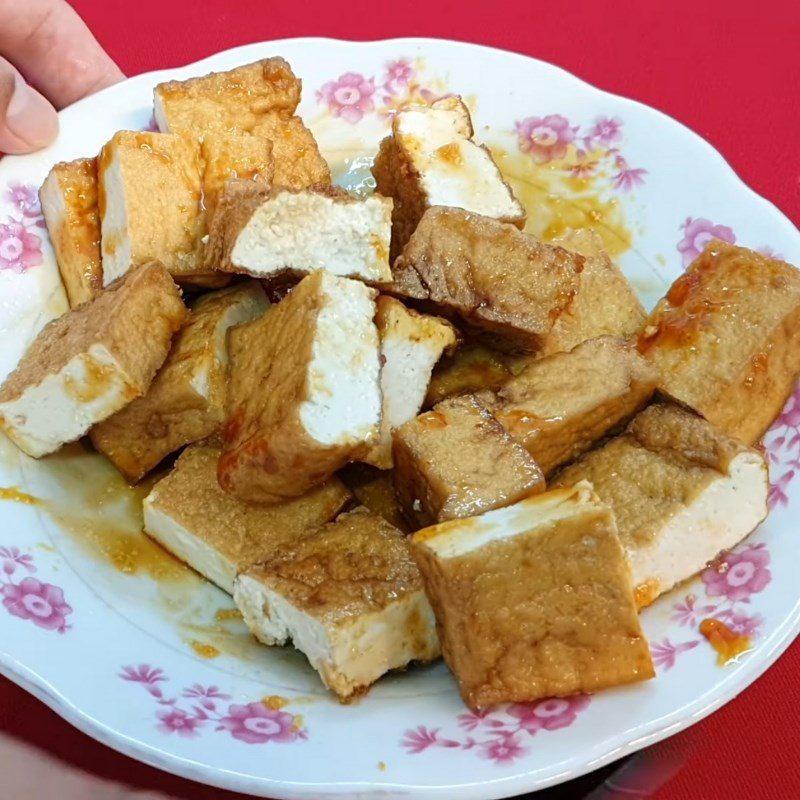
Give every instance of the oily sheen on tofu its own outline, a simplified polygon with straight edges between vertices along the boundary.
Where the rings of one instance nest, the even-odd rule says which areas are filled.
[[[92,300],[48,323],[28,348],[17,367],[0,387],[0,425],[15,444],[30,456],[41,457],[84,435],[92,425],[105,419],[147,391],[156,372],[167,356],[173,335],[187,318],[179,289],[163,266],[153,263],[134,270],[124,280],[101,292]]]
[[[597,494],[614,512],[621,540],[631,566],[638,607],[645,606],[677,584],[700,571],[722,551],[731,548],[751,532],[767,515],[768,472],[763,454],[718,431],[704,419],[676,405],[659,403],[645,409],[632,421],[624,433],[585,455],[558,475],[550,486],[569,486],[584,480],[591,481]]]
[[[100,224],[97,200],[97,167],[95,158],[84,158],[73,161],[58,163],[53,167],[40,188],[39,195],[42,212],[71,309],[91,299],[102,289],[103,281],[100,247]]]
[[[584,481],[572,488],[553,490],[479,517],[450,521],[418,532],[412,536],[412,552],[420,568],[435,615],[444,658],[456,677],[464,701],[475,710],[503,702],[522,702],[586,692],[655,677],[649,650],[636,613],[630,574],[610,510],[593,494],[591,485]]]
[[[366,692],[377,679],[390,670],[403,668],[413,661],[431,661],[440,655],[433,614],[422,587],[421,576],[410,554],[406,537],[381,517],[362,509],[355,509],[282,551],[270,560],[241,573],[234,583],[234,599],[248,627],[259,640],[271,646],[290,642],[304,653],[327,687],[345,702]]]
[[[457,96],[438,100],[429,106],[412,106],[397,113],[392,121],[392,135],[382,141],[372,169],[379,193],[394,198],[392,226],[392,261],[399,255],[427,208],[434,206],[452,206],[523,226],[526,218],[525,211],[504,180],[488,149],[473,141],[473,127],[467,107]]]
[[[334,478],[312,489],[303,496],[272,505],[246,503],[223,491],[217,480],[217,464],[221,451],[218,446],[197,443],[184,450],[169,475],[156,483],[144,502],[144,530],[173,554],[231,595],[236,575],[254,565],[270,559],[284,546],[293,544],[319,526],[333,519],[352,499],[352,495],[338,479]]]
[[[232,326],[250,321],[264,313],[268,306],[264,291],[257,282],[252,281],[204,295],[191,306],[188,320],[176,336],[169,354],[145,395],[133,401],[115,414],[92,428],[90,435],[94,446],[107,456],[129,481],[136,482],[156,466],[168,455],[183,446],[217,433],[225,422],[227,411],[227,373],[228,363],[227,332]]]
[[[380,421],[379,342],[374,320],[376,292],[361,283],[319,271],[303,279],[287,297],[260,319],[233,329],[228,342],[231,362],[229,418],[224,435],[224,452],[218,465],[221,486],[245,501],[274,502],[303,494],[312,486],[327,479],[344,464],[363,455],[375,442]]]

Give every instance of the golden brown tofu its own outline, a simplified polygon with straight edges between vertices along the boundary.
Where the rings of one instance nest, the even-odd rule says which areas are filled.
[[[274,186],[296,190],[316,185],[330,185],[331,175],[329,167],[322,155],[312,133],[305,125],[300,117],[273,112],[264,115],[258,122],[254,129],[253,133],[268,138],[272,143],[275,163]]]
[[[162,265],[154,263],[137,268],[122,281],[101,292],[91,301],[71,310],[47,324],[28,348],[19,364],[0,387],[0,426],[17,446],[29,455],[37,457],[53,452],[66,443],[81,438],[92,425],[105,419],[147,391],[156,372],[167,357],[172,337],[187,318],[178,288]]]
[[[473,141],[473,129],[468,108],[458,97],[447,97],[434,102],[429,106],[411,106],[398,112],[392,120],[392,136],[382,141],[373,169],[378,192],[394,199],[391,259],[399,255],[427,208],[434,206],[451,206],[512,223],[521,228],[525,222],[526,212],[504,180],[488,149]]]
[[[175,135],[146,132],[120,131],[102,149],[98,159],[99,207],[101,222],[101,244],[104,285],[108,285],[134,267],[152,260],[159,260],[174,277],[191,276],[200,271],[197,262],[197,245],[204,226],[200,208],[201,188],[199,148],[193,140]]]
[[[570,309],[579,288],[584,257],[544,243],[509,224],[454,208],[434,207],[426,212],[394,266],[391,293],[418,301],[446,316],[456,315],[480,332],[490,344],[513,351],[536,352],[542,350],[558,318]]]
[[[95,158],[85,158],[70,162],[60,162],[54,166],[43,183],[39,193],[42,211],[70,306],[73,308],[91,299],[102,289],[103,279],[100,249],[100,225],[97,198],[97,167]]]
[[[556,320],[541,349],[540,356],[568,351],[585,340],[607,335],[628,339],[636,334],[647,316],[633,288],[617,265],[613,263],[603,248],[602,241],[596,232],[588,229],[572,231],[550,243],[579,254],[584,257],[583,269],[580,273],[578,291],[569,307]]]
[[[697,411],[723,432],[752,444],[758,441],[781,410],[800,371],[800,271],[788,264],[741,247],[714,240],[677,280],[649,316],[638,338],[638,348],[661,372],[660,390],[666,395]]]
[[[654,404],[640,413],[631,423],[626,432],[586,455],[555,477],[551,486],[570,486],[585,480],[591,481],[597,494],[614,512],[624,550],[630,562],[638,607],[647,605],[664,592],[703,569],[720,552],[734,546],[765,518],[767,511],[768,473],[761,453],[720,432],[699,416],[672,404]]]
[[[203,443],[188,447],[178,459],[173,470],[155,485],[144,502],[144,527],[146,532],[168,550],[231,595],[235,576],[253,565],[274,557],[282,547],[293,544],[336,516],[352,499],[350,492],[335,478],[313,489],[306,495],[274,505],[247,504],[223,491],[217,482],[217,463],[221,450]]]
[[[225,430],[225,450],[218,466],[221,486],[245,501],[274,502],[305,493],[310,487],[323,481],[350,460],[358,458],[374,443],[380,422],[379,353],[378,335],[374,322],[376,292],[361,283],[319,271],[303,279],[288,296],[259,320],[232,329],[229,340],[231,366],[229,420]]]
[[[294,75],[289,64],[281,57],[272,57],[226,71],[180,81],[170,81],[157,85],[154,91],[155,118],[160,131],[167,133],[181,133],[198,138],[209,133],[225,133],[233,131],[250,132],[265,113],[278,111],[289,115],[294,114],[301,95],[301,81]]]
[[[494,415],[516,441],[523,445],[539,465],[546,477],[557,467],[574,459],[615,428],[623,425],[648,402],[656,388],[658,373],[627,341],[613,337],[602,337],[586,341],[567,353],[560,353],[532,362],[504,385],[488,403]]]
[[[394,433],[395,489],[399,503],[407,519],[417,528],[435,522],[471,516],[512,503],[531,494],[544,491],[544,479],[537,464],[520,445],[513,440],[486,408],[473,396],[467,395],[442,402],[433,409],[400,426]]]
[[[353,494],[360,504],[372,512],[381,516],[394,526],[405,533],[409,533],[409,526],[403,515],[394,492],[393,473],[389,470],[382,470],[363,464],[354,463],[349,465],[339,472],[338,476]]]
[[[168,357],[145,395],[132,402],[115,414],[92,428],[91,439],[97,449],[106,455],[129,481],[136,482],[156,466],[168,455],[185,445],[210,436],[220,430],[226,418],[228,352],[226,339],[228,328],[259,317],[268,307],[263,289],[254,281],[202,296],[192,307],[189,319],[175,338]]]
[[[236,579],[233,596],[248,626],[257,638],[268,645],[291,643],[304,653],[327,687],[344,703],[366,692],[375,681],[391,669],[402,669],[413,661],[431,661],[440,655],[432,611],[423,591],[421,576],[410,554],[406,537],[381,517],[358,508],[281,551],[268,562],[245,571]]]
[[[447,522],[412,535],[412,551],[423,575],[426,591],[435,612],[444,658],[457,679],[463,700],[475,710],[503,702],[526,702],[548,697],[581,693],[652,678],[654,673],[648,646],[636,612],[630,575],[611,511],[596,498],[589,483],[583,482],[573,488],[553,490],[480,517]]]
[[[202,170],[202,184],[204,212],[207,221],[213,220],[219,198],[228,182],[232,180],[254,181],[267,189],[272,185],[274,171],[274,162],[272,154],[272,143],[263,137],[234,133],[230,134],[209,134],[204,137],[200,147]]]
[[[456,330],[443,319],[418,313],[405,307],[399,300],[382,295],[377,301],[376,323],[381,343],[381,375],[382,411],[379,441],[365,458],[366,462],[383,469],[392,468],[392,431],[417,415],[422,407],[433,368],[443,353],[456,347],[458,336]]]

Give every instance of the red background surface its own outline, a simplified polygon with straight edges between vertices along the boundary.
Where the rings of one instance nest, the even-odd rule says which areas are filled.
[[[597,2],[425,2],[412,12],[406,2],[275,3],[268,0],[73,0],[73,4],[127,75],[187,63],[229,47],[259,40],[315,35],[354,39],[372,39],[411,35],[460,39],[518,51],[556,64],[600,87],[653,105],[696,130],[719,149],[746,183],[778,205],[796,224],[800,221],[800,94],[798,72],[800,2],[706,2],[699,0]],[[683,770],[655,795],[658,800],[716,800],[800,797],[800,741],[796,721],[800,700],[800,644],[796,643],[778,664],[744,694],[692,730],[683,741],[689,756]],[[0,728],[89,771],[143,788],[157,788],[187,800],[234,797],[159,773],[112,752],[74,730],[24,693],[4,681],[0,682]],[[584,787],[572,786],[562,797],[581,797]]]

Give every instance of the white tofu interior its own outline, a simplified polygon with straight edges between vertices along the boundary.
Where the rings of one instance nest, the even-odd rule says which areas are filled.
[[[144,530],[170,552],[229,594],[233,593],[233,584],[237,570],[236,564],[207,542],[182,525],[158,507],[159,500],[156,486],[145,499],[143,504]]]
[[[433,527],[428,535],[418,533],[418,540],[442,559],[457,557],[481,548],[495,541],[505,539],[570,518],[583,511],[596,509],[602,506],[588,481],[581,481],[574,486],[564,489],[555,489],[534,497],[523,500],[513,505],[488,512],[478,517],[450,521]]]
[[[128,232],[129,222],[126,195],[126,187],[119,156],[114,148],[112,158],[98,179],[102,181],[105,200],[105,207],[101,216],[101,251],[103,270],[103,285],[107,286],[129,270],[132,258],[132,246]]]
[[[299,412],[300,419],[310,437],[325,445],[338,445],[366,441],[375,436],[380,420],[381,406],[378,332],[373,320],[375,309],[372,290],[359,282],[325,274],[321,287],[326,300],[318,316],[311,361],[308,366],[308,398],[301,404]]]
[[[0,404],[0,413],[6,422],[6,432],[19,448],[33,457],[39,457],[55,451],[64,444],[75,440],[84,435],[92,425],[109,417],[137,396],[139,391],[113,355],[103,344],[93,344],[87,352],[74,356],[58,373],[46,375],[38,384],[28,387],[17,399]]]
[[[333,622],[321,620],[294,606],[277,591],[251,576],[242,573],[234,583],[234,599],[247,625],[259,640],[268,645],[285,644],[290,641],[304,654],[327,686],[342,696],[346,696],[361,687],[369,686],[389,670],[402,667],[416,659],[429,659],[438,656],[439,647],[432,610],[422,590],[410,593],[380,610]],[[419,631],[424,630],[425,636],[420,640]]]
[[[153,106],[153,115],[156,126],[161,133],[170,133],[171,131],[169,125],[168,118],[160,92],[157,87],[154,91]]]
[[[657,534],[653,542],[645,546],[626,548],[633,575],[634,587],[654,582],[658,593],[664,592],[700,571],[723,550],[730,549],[757,527],[767,514],[768,477],[766,463],[756,452],[743,452],[732,460],[727,475],[716,480],[700,493],[692,503],[670,519]]]
[[[462,116],[452,109],[420,108],[399,113],[395,125],[395,137],[408,154],[420,176],[422,186],[428,197],[429,204],[462,208],[472,212],[499,219],[523,218],[524,211],[503,179],[489,152],[475,143],[464,133]]]
[[[256,276],[267,276],[286,270],[308,273],[316,269],[323,269],[335,275],[378,281],[392,280],[388,259],[391,230],[392,200],[375,194],[356,202],[338,200],[313,192],[294,193],[285,191],[267,200],[257,209],[237,237],[230,259],[234,266]]]

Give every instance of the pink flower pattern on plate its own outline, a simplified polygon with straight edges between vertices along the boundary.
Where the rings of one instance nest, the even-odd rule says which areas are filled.
[[[622,140],[622,121],[616,117],[597,117],[594,124],[590,129],[586,137],[589,141],[586,149],[590,149],[592,143],[596,141],[609,148]]]
[[[163,671],[146,664],[123,666],[119,677],[128,682],[140,684],[155,700],[158,707],[155,712],[157,730],[167,734],[175,733],[184,737],[196,736],[210,723],[214,723],[214,731],[227,731],[235,739],[248,744],[287,743],[308,739],[308,735],[302,724],[301,718],[286,711],[271,709],[261,702],[253,702],[246,704],[226,704],[230,697],[216,686],[205,686],[196,683],[183,689],[180,696],[187,702],[183,705],[178,697],[166,697],[160,684],[166,683],[167,678]]]
[[[577,128],[571,127],[567,118],[559,114],[551,114],[544,117],[528,117],[516,123],[515,127],[518,137],[520,150],[530,155],[534,162],[541,164],[563,158],[567,153],[568,145],[572,143],[576,137]]]
[[[800,469],[800,383],[798,383],[779,416],[773,424],[764,439],[764,449],[770,469],[770,489],[768,499],[770,509],[788,505],[788,487]]]
[[[681,227],[683,237],[676,247],[681,254],[683,267],[688,267],[702,252],[711,240],[718,239],[732,244],[736,243],[736,236],[731,228],[720,224],[716,224],[705,218],[696,218],[688,217]]]
[[[5,219],[0,219],[0,270],[6,270],[18,273],[23,273],[32,268],[41,265],[43,261],[42,237],[33,231],[44,227],[37,191],[32,185],[15,182],[9,184],[3,195],[3,199],[11,205],[11,211]]]
[[[569,698],[552,698],[526,704],[514,704],[504,707],[460,714],[457,721],[460,728],[470,734],[459,738],[450,738],[442,735],[439,728],[431,728],[421,725],[414,729],[406,730],[400,744],[410,754],[418,754],[434,748],[475,750],[479,757],[494,761],[498,765],[509,764],[526,755],[530,751],[524,743],[525,736],[533,736],[540,731],[553,731],[572,725],[580,712],[590,704],[590,696],[580,695]]]
[[[0,594],[3,606],[8,613],[23,620],[31,621],[37,626],[46,630],[55,630],[62,634],[70,628],[66,619],[73,611],[72,607],[66,602],[63,590],[58,586],[41,581],[31,576],[36,570],[32,556],[21,552],[19,548],[11,546],[2,546],[0,550],[0,561],[2,568],[0,575]],[[14,579],[19,570],[30,573],[18,582]]]
[[[768,567],[770,560],[769,552],[763,544],[748,545],[740,552],[728,552],[717,559],[700,575],[709,597],[723,597],[733,602],[749,602],[752,595],[762,591],[772,579]]]
[[[367,79],[361,73],[348,72],[340,76],[337,80],[326,83],[320,88],[316,95],[318,101],[325,103],[333,116],[341,118],[351,123],[359,122],[366,113],[374,110],[373,96],[375,92],[375,82],[373,78]]]

